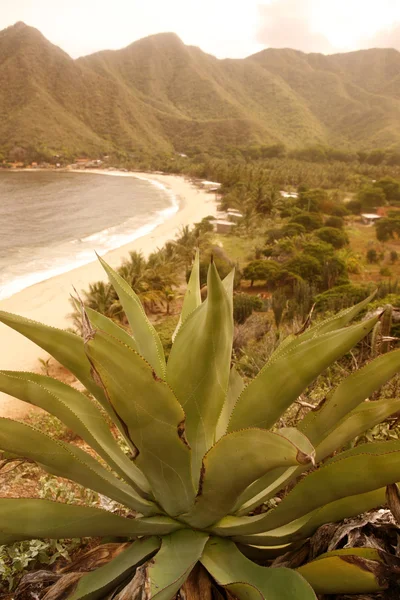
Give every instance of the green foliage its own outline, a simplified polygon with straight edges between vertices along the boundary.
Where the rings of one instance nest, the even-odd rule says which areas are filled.
[[[400,236],[400,214],[399,216],[382,218],[378,220],[375,226],[376,230],[376,236],[379,241],[384,242],[395,238]]]
[[[221,249],[217,247],[213,247],[210,251],[205,253],[203,258],[200,262],[200,282],[201,288],[207,284],[207,276],[209,265],[211,260],[211,256],[218,270],[223,278],[227,276],[231,272],[235,265]],[[235,288],[238,284],[240,279],[240,271],[236,267],[235,272]],[[189,272],[187,272],[187,280],[188,278]]]
[[[386,202],[386,198],[385,193],[380,187],[376,187],[372,185],[363,187],[358,194],[358,200],[361,204],[362,210],[367,211],[375,210],[376,208],[385,204]]]
[[[392,177],[386,177],[380,179],[374,183],[374,187],[382,189],[385,195],[387,203],[392,204],[400,201],[400,182]]]
[[[345,224],[344,219],[339,216],[332,216],[327,219],[325,223],[325,227],[329,227],[334,228],[343,229]]]
[[[344,309],[367,298],[370,293],[370,289],[365,286],[348,283],[346,284],[337,286],[320,294],[315,297],[315,302],[316,310],[320,312],[336,311]]]
[[[158,334],[162,344],[166,358],[168,358],[172,345],[173,334],[177,327],[178,323],[178,317],[174,315],[168,316],[158,323],[155,324],[155,328]]]
[[[349,243],[347,234],[343,231],[334,227],[325,226],[315,231],[314,234],[323,241],[332,245],[334,248],[339,249],[343,247]]]
[[[83,544],[80,539],[64,540],[41,540],[37,539],[20,542],[7,546],[0,546],[0,592],[5,595],[15,589],[24,573],[40,568],[54,564],[55,561],[62,559],[69,561],[72,553]]]
[[[296,223],[301,225],[309,232],[322,227],[323,223],[322,217],[318,214],[304,212],[297,215],[290,220],[290,223]]]
[[[252,315],[253,311],[260,311],[263,307],[263,303],[261,299],[256,296],[242,293],[233,295],[233,314],[234,322],[238,324],[242,324],[246,322],[248,318]]]
[[[350,200],[346,205],[347,208],[349,212],[354,214],[356,215],[360,214],[363,209],[363,208],[362,204],[360,200]]]
[[[314,256],[304,254],[300,254],[287,263],[287,269],[292,272],[298,275],[302,278],[306,280],[314,281],[318,281],[322,274],[322,267],[318,259],[314,258]]]
[[[327,201],[329,197],[326,191],[322,189],[312,189],[300,193],[299,198],[297,203],[300,208],[308,212],[323,212],[323,206]]]
[[[398,255],[397,251],[393,250],[390,253],[390,260],[392,264],[393,264],[398,261]]]
[[[348,205],[339,204],[335,204],[332,208],[330,212],[331,216],[338,217],[342,218],[350,214],[350,209],[349,211]]]
[[[265,282],[267,286],[273,288],[281,273],[281,267],[277,262],[270,260],[257,260],[249,263],[243,270],[243,278],[250,281],[252,286],[256,280],[257,281]]]
[[[334,249],[332,244],[318,239],[312,238],[303,243],[303,250],[304,254],[310,255],[318,260],[322,264],[333,257],[334,253]]]
[[[391,269],[387,266],[382,266],[380,270],[380,274],[381,276],[390,277],[392,276],[392,273]]]
[[[367,263],[371,264],[375,264],[379,262],[379,259],[378,254],[375,248],[371,248],[367,250],[366,257]]]
[[[299,223],[294,222],[290,222],[286,224],[281,228],[281,229],[283,236],[291,237],[295,237],[306,233],[306,228],[302,225]]]

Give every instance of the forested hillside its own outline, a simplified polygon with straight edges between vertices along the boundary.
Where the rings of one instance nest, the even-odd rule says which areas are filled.
[[[50,153],[83,154],[118,151],[132,152],[140,150],[185,152],[249,146],[256,144],[270,145],[282,143],[291,149],[318,144],[345,149],[363,149],[395,147],[400,144],[400,52],[378,49],[328,56],[285,50],[268,49],[248,58],[219,60],[195,47],[187,46],[173,33],[159,34],[140,40],[121,50],[101,52],[75,60],[45,39],[40,32],[20,22],[0,32],[0,149],[5,155],[17,147]]]

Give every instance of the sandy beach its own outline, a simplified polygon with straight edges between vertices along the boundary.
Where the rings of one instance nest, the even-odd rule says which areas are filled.
[[[96,261],[29,287],[7,299],[0,302],[0,310],[11,312],[59,328],[68,328],[71,324],[67,317],[71,310],[69,298],[74,286],[78,291],[87,289],[89,284],[95,281],[106,279],[104,272]],[[191,225],[208,215],[215,215],[217,211],[214,195],[199,189],[182,177],[141,173],[124,173],[123,176],[134,176],[160,182],[173,192],[179,200],[179,211],[147,235],[106,254],[105,258],[111,266],[118,267],[124,257],[132,250],[142,251],[145,256],[163,245],[166,241],[174,239],[180,228],[185,225]],[[34,344],[16,332],[0,324],[0,369],[9,370],[40,371],[39,358],[47,358],[46,354]],[[0,392],[0,416],[22,417],[30,410],[30,406]],[[104,175],[115,174],[105,172]]]

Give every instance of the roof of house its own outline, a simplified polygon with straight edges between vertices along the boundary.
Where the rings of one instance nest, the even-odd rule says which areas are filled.
[[[364,218],[373,220],[374,219],[380,219],[381,217],[380,215],[373,213],[364,213],[360,215]]]

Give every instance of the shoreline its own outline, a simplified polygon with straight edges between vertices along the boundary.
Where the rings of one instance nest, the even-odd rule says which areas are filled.
[[[146,256],[175,237],[182,226],[191,225],[209,215],[216,215],[217,207],[214,195],[198,188],[181,176],[131,172],[127,173],[122,172],[117,176],[134,177],[160,183],[165,186],[166,191],[174,194],[179,203],[179,209],[169,218],[157,226],[149,233],[102,255],[113,268],[118,267],[123,259],[133,250],[140,251]],[[26,288],[10,297],[0,301],[0,310],[10,312],[59,328],[68,328],[71,324],[67,316],[71,311],[69,300],[73,286],[79,291],[87,289],[90,283],[100,280],[106,280],[105,274],[99,263],[95,261],[55,276]],[[39,359],[48,356],[41,349],[18,333],[0,324],[0,370],[40,371]],[[33,409],[30,405],[0,392],[0,416],[20,418]],[[115,176],[115,172],[94,170],[93,173]]]

